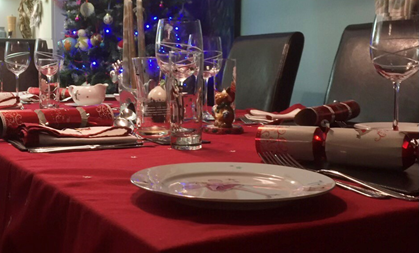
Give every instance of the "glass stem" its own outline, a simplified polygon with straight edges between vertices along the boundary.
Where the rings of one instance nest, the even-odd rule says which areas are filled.
[[[16,96],[17,96],[19,101],[20,101],[19,86],[19,74],[15,75],[16,77]]]
[[[402,82],[393,82],[394,98],[394,102],[393,123],[393,129],[394,131],[398,131],[399,113],[399,97],[400,83]]]
[[[204,78],[205,84],[203,97],[204,101],[203,100],[204,104],[203,102],[204,108],[204,112],[205,112],[209,111],[207,110],[208,102],[208,84],[209,78]]]

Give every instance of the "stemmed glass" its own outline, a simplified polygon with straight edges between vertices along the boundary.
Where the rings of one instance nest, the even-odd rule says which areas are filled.
[[[61,61],[59,65],[62,65],[64,59],[62,50],[60,50],[57,43],[55,43],[54,39],[49,39],[39,38],[35,40],[34,59],[34,64],[38,71],[40,71],[39,66],[39,59],[50,59],[55,58]]]
[[[202,71],[203,60],[202,53],[203,43],[201,25],[199,20],[175,20],[161,19],[158,23],[156,39],[156,59],[162,71],[166,76],[171,76],[169,88],[170,86],[171,128],[171,140],[172,148],[184,150],[193,150],[200,149],[202,141],[201,137],[202,129]]]
[[[373,27],[370,46],[370,55],[375,68],[379,74],[393,83],[394,97],[394,109],[393,130],[398,130],[399,115],[398,96],[401,82],[413,75],[419,70],[419,22],[417,14],[401,14],[381,13],[376,15]]]
[[[220,59],[223,59],[222,53],[222,49],[221,38],[219,37],[204,36],[203,39],[204,67],[203,65],[203,76],[205,83],[203,98],[204,100],[204,104],[203,119],[209,121],[214,119],[211,113],[207,111],[208,105],[208,82],[210,78],[216,76],[220,69]]]
[[[63,48],[58,46],[57,40],[49,38],[38,38],[35,43],[34,58],[35,67],[36,67],[38,71],[39,85],[39,103],[41,109],[46,108],[58,108],[60,99],[59,90],[60,83],[59,80],[59,71],[63,65],[64,61],[63,52]]]
[[[7,41],[5,48],[5,61],[7,69],[15,74],[16,78],[16,95],[19,99],[20,96],[19,91],[19,75],[24,72],[28,68],[30,61],[30,47],[28,42],[22,41],[16,40],[18,41]]]

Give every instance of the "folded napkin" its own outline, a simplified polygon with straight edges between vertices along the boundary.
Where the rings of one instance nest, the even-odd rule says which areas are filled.
[[[12,93],[10,92],[0,92],[0,110],[5,109],[17,109],[21,107],[22,105],[20,102],[19,98]]]
[[[250,120],[260,122],[265,122],[267,123],[277,121],[289,120],[293,120],[296,114],[306,107],[300,104],[295,104],[290,107],[280,112],[272,112],[272,113],[259,110],[255,109],[251,109],[247,110],[248,114],[243,115]]]
[[[18,137],[24,146],[28,147],[51,146],[77,145],[98,144],[132,143],[136,142],[137,138],[131,135],[132,129],[125,127],[92,127],[58,130],[50,127],[28,123],[20,125]]]

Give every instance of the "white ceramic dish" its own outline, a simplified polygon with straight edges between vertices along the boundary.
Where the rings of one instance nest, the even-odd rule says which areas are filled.
[[[103,84],[99,83],[91,86],[77,86],[71,85],[67,88],[74,102],[75,103],[79,106],[93,105],[100,104],[104,101],[106,94],[106,90],[108,86],[107,82]]]
[[[355,124],[354,127],[358,129],[364,129],[366,130],[375,129],[392,130],[392,122],[366,122],[368,123],[363,123]],[[401,122],[400,121],[398,125],[399,127],[399,131],[403,132],[412,133],[419,133],[419,123]]]
[[[335,184],[334,180],[326,176],[305,170],[282,166],[251,163],[194,163],[174,164],[154,167],[142,170],[137,172],[131,176],[131,181],[134,185],[151,192],[189,201],[198,200],[198,202],[213,203],[243,203],[250,204],[256,207],[263,207],[257,204],[282,202],[313,197],[323,194],[334,188]]]
[[[67,106],[76,107],[84,107],[82,106],[81,106],[75,103],[63,103]],[[107,104],[111,106],[113,104],[109,103],[100,103],[103,104]]]

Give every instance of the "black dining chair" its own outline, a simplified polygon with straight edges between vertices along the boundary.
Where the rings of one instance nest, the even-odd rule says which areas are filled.
[[[361,110],[360,115],[356,118],[352,120],[355,122],[391,122],[393,119],[393,91],[391,81],[380,76],[375,69],[370,58],[369,50],[370,36],[371,38],[372,23],[364,24],[350,25],[344,30],[333,66],[325,99],[325,103],[328,104],[336,100],[343,101],[353,99],[359,103]],[[399,109],[400,107],[399,120],[402,122],[419,122],[419,73],[415,74],[402,82],[399,95]]]
[[[229,54],[229,58],[236,59],[237,82],[236,101],[236,109],[254,108],[267,111],[281,111],[289,107],[291,97],[304,45],[304,37],[302,33],[298,32],[290,32],[288,33],[280,33],[259,35],[241,36],[235,39],[231,50]]]

